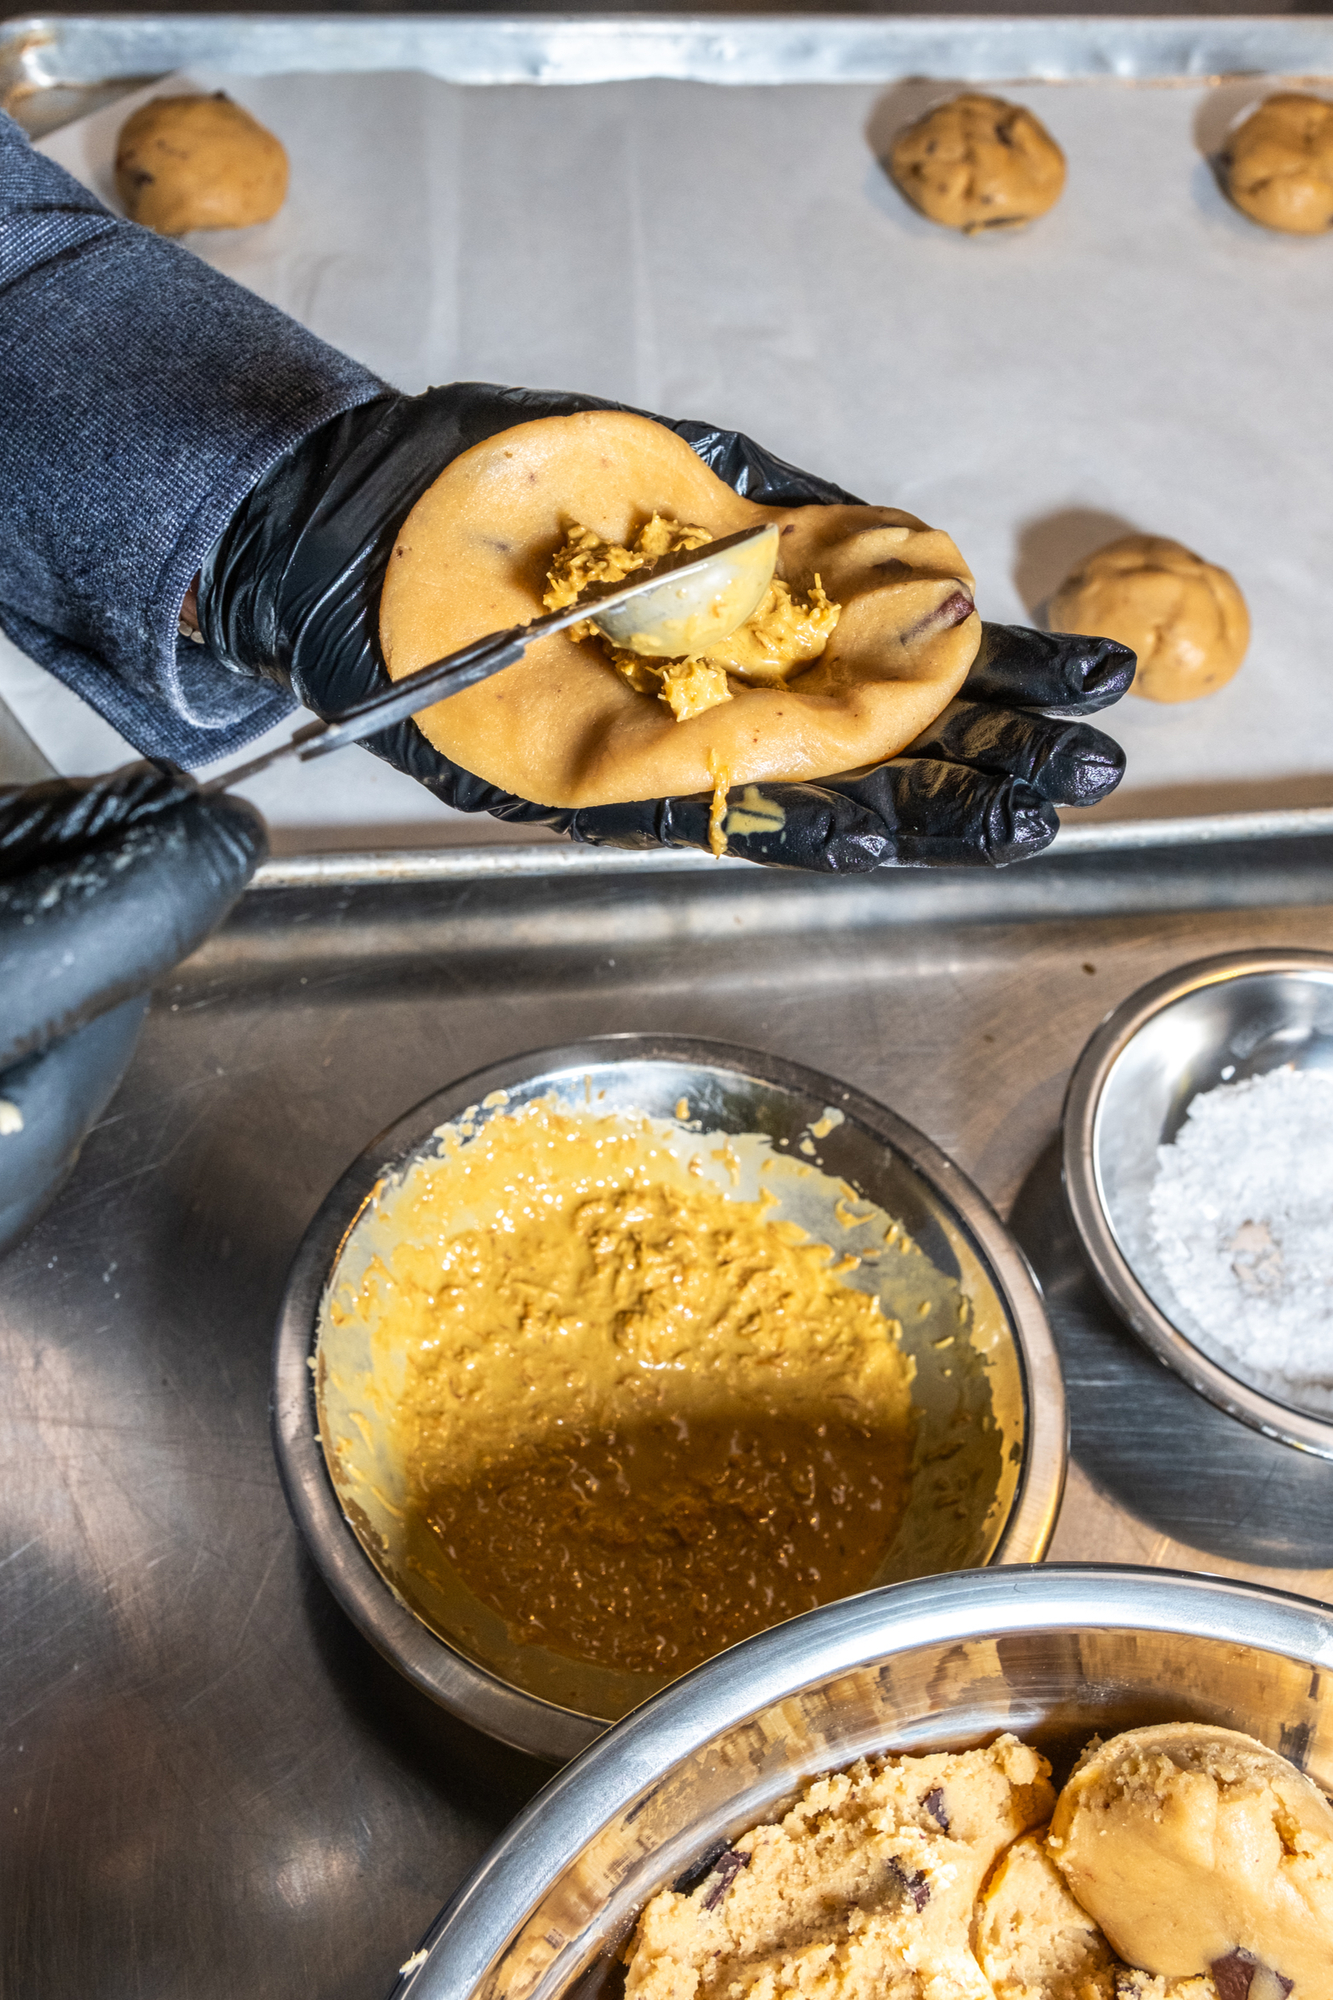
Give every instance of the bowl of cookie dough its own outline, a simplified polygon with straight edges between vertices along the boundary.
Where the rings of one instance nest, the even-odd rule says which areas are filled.
[[[956,1166],[921,1134],[851,1085],[755,1051],[673,1037],[625,1034],[513,1058],[429,1097],[372,1144],[328,1197],[293,1265],[274,1352],[274,1432],[288,1500],[327,1583],[360,1628],[424,1692],[488,1734],[556,1763],[575,1755],[612,1723],[713,1653],[818,1604],[922,1575],[1039,1559],[1051,1532],[1065,1473],[1065,1420],[1060,1370],[1036,1285],[1009,1233]]]
[[[1333,1162],[1333,953],[1253,950],[1186,964],[1141,987],[1110,1013],[1091,1037],[1072,1073],[1063,1115],[1063,1173],[1072,1217],[1100,1288],[1143,1343],[1199,1393],[1247,1425],[1300,1449],[1333,1459],[1333,1294],[1329,1286],[1328,1185]]]
[[[1162,2000],[1324,2000],[1333,1931],[1333,1610],[1255,1585],[1140,1568],[1048,1565],[917,1580],[814,1611],[716,1657],[620,1723],[541,1792],[477,1868],[404,1969],[394,2000],[600,2000],[600,1996],[748,1990],[768,1969],[774,1991],[807,1990],[801,1976],[822,1972],[825,1990],[921,1995],[930,1971],[948,1993],[1102,1993]]]

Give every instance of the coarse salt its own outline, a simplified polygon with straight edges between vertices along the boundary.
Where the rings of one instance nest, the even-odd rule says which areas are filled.
[[[1150,1196],[1152,1234],[1165,1276],[1196,1327],[1269,1392],[1319,1411],[1333,1410],[1333,1073],[1284,1067],[1245,1081],[1220,1086],[1195,1097],[1173,1144],[1158,1148],[1158,1171]]]

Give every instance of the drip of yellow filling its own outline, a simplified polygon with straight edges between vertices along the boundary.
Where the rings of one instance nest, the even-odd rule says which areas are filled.
[[[775,577],[755,612],[738,630],[696,658],[658,662],[610,646],[589,619],[570,629],[574,640],[599,639],[616,670],[635,692],[655,695],[670,707],[677,721],[686,721],[732,698],[728,675],[753,685],[780,684],[820,658],[837,623],[841,607],[829,600],[817,574],[807,597],[795,596],[785,582]],[[654,515],[627,546],[606,542],[585,526],[573,525],[552,560],[543,604],[552,611],[568,608],[594,583],[620,583],[657,556],[703,547],[714,538],[707,530]]]
[[[623,1116],[574,1116],[542,1103],[492,1117],[478,1134],[415,1168],[394,1220],[397,1245],[332,1312],[366,1316],[379,1354],[406,1358],[403,1388],[387,1418],[407,1473],[408,1541],[426,1574],[452,1571],[506,1623],[512,1638],[624,1671],[677,1673],[751,1632],[871,1584],[908,1502],[914,1434],[910,1365],[876,1295],[848,1287],[831,1250],[767,1214],[773,1200],[740,1201],[666,1151],[643,1122]]]
[[[715,751],[710,751],[708,761],[710,774],[713,780],[713,790],[710,809],[709,834],[709,845],[714,858],[721,858],[726,854],[728,846],[726,823],[727,815],[727,802],[730,785],[729,771],[720,763]]]

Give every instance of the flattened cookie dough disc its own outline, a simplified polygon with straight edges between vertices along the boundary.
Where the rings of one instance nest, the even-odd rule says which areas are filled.
[[[720,772],[731,785],[827,777],[893,756],[934,720],[960,687],[980,642],[971,575],[950,538],[893,509],[853,506],[763,508],[734,494],[674,433],[649,419],[607,411],[525,423],[475,446],[450,464],[414,508],[398,534],[381,598],[380,638],[394,680],[490,632],[539,616],[549,563],[574,522],[622,545],[656,513],[721,537],[763,519],[780,526],[779,578],[804,593],[817,575],[842,614],[824,652],[809,669],[780,688],[731,683],[734,698],[680,723],[657,697],[626,686],[596,639],[577,643],[562,634],[537,642],[519,664],[423,712],[416,720],[435,749],[478,777],[542,804],[570,808],[711,791]]]
[[[1139,662],[1131,692],[1156,702],[1177,703],[1213,693],[1232,678],[1243,661],[1250,637],[1249,615],[1240,591],[1229,573],[1168,538],[1134,534],[1105,545],[1074,570],[1050,602],[1048,623],[1053,630],[1115,639],[1135,651]]]
[[[908,201],[934,222],[969,234],[1021,224],[1046,213],[1058,201],[1066,179],[1065,156],[1038,119],[1024,108],[984,94],[964,93],[932,110],[896,138],[888,164],[891,176]]]
[[[1319,234],[1333,229],[1333,102],[1304,93],[1282,93],[1272,96],[1231,134],[1220,160],[1223,185],[1233,203],[1255,222],[1286,233]]]
[[[115,168],[118,194],[130,219],[164,235],[175,236],[195,229],[240,228],[271,219],[282,205],[288,186],[288,159],[280,140],[222,92],[206,95],[194,94],[154,99],[134,113],[119,131]]]
[[[1050,1828],[1049,1849],[1077,1900],[1128,1964],[1169,1979],[1211,1975],[1222,2000],[1241,1993],[1254,2000],[1327,2000],[1333,1963],[1333,1806],[1288,1761],[1245,1734],[1200,1724],[1174,1722],[1125,1732],[1088,1752],[1060,1794]]]

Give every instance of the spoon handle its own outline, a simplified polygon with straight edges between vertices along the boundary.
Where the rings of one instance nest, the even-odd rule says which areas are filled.
[[[518,661],[532,643],[643,595],[668,576],[699,569],[769,531],[762,522],[717,541],[654,560],[621,584],[596,586],[582,593],[579,603],[512,628],[487,635],[386,687],[344,710],[304,726],[284,744],[203,784],[203,793],[223,792],[292,755],[304,763],[408,718],[433,702],[478,684]]]
[[[518,661],[534,641],[575,624],[589,615],[586,605],[544,615],[531,623],[490,634],[376,692],[364,700],[301,728],[285,743],[207,782],[201,789],[206,793],[223,792],[292,755],[302,762],[323,756],[410,717],[427,705],[479,683]]]

